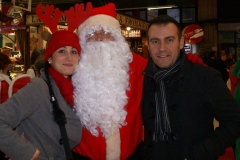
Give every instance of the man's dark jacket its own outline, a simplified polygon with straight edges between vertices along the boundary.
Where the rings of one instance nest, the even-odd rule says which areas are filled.
[[[155,101],[155,94],[157,86],[153,78],[153,61],[149,60],[147,67],[143,73],[145,77],[143,87],[142,111],[144,127],[144,135],[143,160],[149,160],[216,160],[220,155],[224,154],[226,148],[232,145],[240,135],[240,109],[223,80],[220,73],[210,67],[202,66],[197,64],[193,64],[185,59],[185,53],[181,53],[180,57],[182,58],[180,69],[176,72],[164,79],[169,118],[171,127],[171,140],[163,142],[153,142],[152,137],[154,130],[156,106]],[[219,121],[220,125],[214,132],[213,121],[214,117]]]

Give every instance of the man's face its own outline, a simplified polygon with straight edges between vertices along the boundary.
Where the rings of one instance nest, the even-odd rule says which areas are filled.
[[[112,36],[110,32],[105,31],[102,29],[100,30],[99,30],[87,35],[86,37],[86,41],[88,42],[99,41],[114,41],[114,37]]]
[[[158,67],[163,68],[167,68],[173,65],[177,60],[180,54],[180,49],[182,49],[184,45],[184,39],[182,36],[179,41],[178,28],[172,23],[167,23],[169,24],[159,25],[152,25],[149,29],[148,34],[149,38],[148,43],[149,43],[148,48],[151,56],[154,62]]]

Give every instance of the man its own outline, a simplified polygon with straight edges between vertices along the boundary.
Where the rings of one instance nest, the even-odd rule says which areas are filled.
[[[240,135],[240,110],[228,89],[219,72],[209,67],[193,64],[186,60],[183,49],[184,43],[184,39],[181,33],[180,25],[172,18],[166,15],[162,15],[152,20],[148,28],[147,35],[148,47],[152,58],[148,63],[144,72],[145,78],[144,77],[142,107],[144,130],[144,145],[143,150],[144,160],[215,160],[225,152],[225,148],[230,147]],[[219,122],[220,126],[214,131],[213,122],[214,116]]]
[[[227,68],[227,56],[226,52],[222,50],[221,52],[220,50],[220,57],[217,61],[218,68],[217,69],[221,72],[223,80],[224,80],[226,83],[229,78],[229,74]]]
[[[218,69],[218,64],[216,58],[216,53],[213,51],[206,53],[208,54],[208,58],[206,62],[207,65],[215,69]]]
[[[82,139],[79,145],[73,148],[75,159],[113,160],[138,159],[138,149],[143,137],[143,131],[140,102],[141,104],[143,76],[142,72],[146,66],[147,61],[140,56],[131,52],[127,43],[121,33],[120,25],[116,17],[115,5],[110,2],[107,6],[92,9],[92,14],[84,23],[80,25],[78,29],[81,47],[82,47],[80,65],[76,68],[76,72],[72,78],[75,89],[75,107],[77,115],[79,115],[84,126],[82,133]]]

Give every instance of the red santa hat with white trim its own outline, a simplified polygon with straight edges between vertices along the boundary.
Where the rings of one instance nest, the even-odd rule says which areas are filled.
[[[89,18],[82,23],[78,28],[78,32],[81,33],[85,30],[85,29],[90,28],[94,26],[101,25],[101,26],[105,26],[109,27],[113,29],[120,29],[120,24],[118,20],[116,18],[116,8],[114,3],[108,3],[107,5],[95,8],[93,8]]]

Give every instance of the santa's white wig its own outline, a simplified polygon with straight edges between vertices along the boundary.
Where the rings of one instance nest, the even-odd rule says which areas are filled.
[[[80,61],[72,78],[72,80],[74,87],[74,94],[76,114],[80,117],[81,121],[86,128],[95,136],[99,136],[98,126],[105,138],[109,137],[112,132],[116,132],[122,126],[126,125],[125,118],[126,120],[127,113],[124,107],[127,103],[128,99],[126,93],[126,91],[130,88],[129,83],[129,64],[132,60],[132,54],[127,43],[122,35],[120,30],[111,28],[101,25],[97,25],[83,30],[79,33],[80,43],[82,48]],[[102,29],[111,33],[115,40],[114,41],[86,42],[86,35]]]

